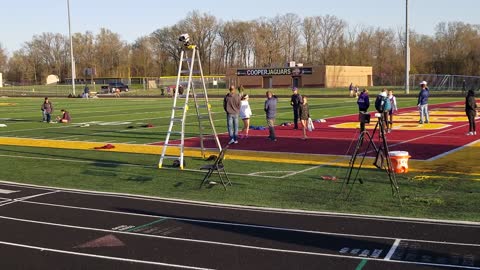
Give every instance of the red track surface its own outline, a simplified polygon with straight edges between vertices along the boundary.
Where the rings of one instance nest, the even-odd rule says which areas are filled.
[[[353,128],[349,129],[331,127],[332,125],[358,121],[358,115],[351,115],[339,117],[329,118],[326,123],[315,123],[315,130],[307,134],[309,140],[302,140],[302,130],[292,130],[291,126],[279,126],[275,128],[278,141],[274,142],[267,139],[268,130],[250,130],[249,138],[239,140],[239,144],[232,145],[231,149],[260,151],[294,153],[334,155],[351,155],[356,141],[359,135],[358,130]],[[396,130],[386,135],[390,151],[408,151],[413,159],[422,160],[430,159],[463,146],[479,139],[479,136],[466,136],[465,134],[468,130],[468,122],[441,122],[450,126],[442,129],[433,130],[429,129],[415,130]],[[430,111],[441,109],[454,112],[463,111],[459,106],[464,103],[455,102],[446,104],[430,105]],[[199,137],[185,140],[185,147],[199,147]],[[399,109],[399,113],[417,112],[416,108]],[[222,145],[228,143],[228,135],[222,134],[220,138]],[[215,147],[213,141],[207,141],[205,146],[210,149]],[[419,116],[415,116],[410,124],[416,124]],[[366,128],[372,134],[373,128]],[[374,139],[378,145],[378,135]]]

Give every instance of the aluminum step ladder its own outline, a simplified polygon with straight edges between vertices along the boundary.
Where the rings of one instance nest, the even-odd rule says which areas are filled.
[[[177,160],[180,169],[184,170],[185,130],[190,98],[194,98],[193,99],[198,126],[198,134],[200,141],[200,146],[202,158],[206,156],[205,140],[214,140],[217,151],[220,152],[222,148],[217,134],[212,116],[211,107],[209,101],[199,53],[195,45],[186,44],[180,54],[180,59],[176,83],[170,122],[164,143],[158,166],[161,169],[166,159]],[[201,81],[200,91],[196,91],[194,82],[192,78],[194,73],[199,73]],[[188,79],[186,88],[181,94],[179,90],[183,89],[181,82],[182,74],[188,73]],[[187,70],[182,69],[186,66]],[[193,70],[196,66],[197,70]],[[166,150],[170,147],[170,151]]]

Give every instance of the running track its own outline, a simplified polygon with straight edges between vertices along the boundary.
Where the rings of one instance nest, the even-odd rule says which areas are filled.
[[[380,217],[301,212],[204,204],[196,202],[176,201],[116,194],[96,193],[31,186],[0,182],[0,239],[1,269],[303,269],[480,269],[480,223],[459,223],[425,220],[411,220]]]

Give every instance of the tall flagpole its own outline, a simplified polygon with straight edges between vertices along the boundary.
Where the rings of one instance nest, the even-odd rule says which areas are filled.
[[[409,83],[410,63],[410,56],[409,37],[409,15],[408,0],[406,0],[406,20],[405,39],[405,93],[409,95]]]
[[[71,1],[67,0],[68,18],[68,24],[70,41],[70,45],[71,63],[71,68],[72,86],[72,92],[74,96],[76,95],[75,92],[75,63],[73,51],[73,40],[71,32],[71,28],[70,9],[70,2]]]

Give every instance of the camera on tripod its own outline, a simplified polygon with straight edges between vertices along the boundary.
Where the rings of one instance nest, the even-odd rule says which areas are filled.
[[[182,44],[186,47],[190,46],[190,39],[189,34],[186,33],[181,35],[180,34],[179,41],[184,43]]]
[[[368,124],[370,123],[370,119],[371,117],[369,113],[365,112],[360,112],[359,116],[359,120],[361,124]]]

